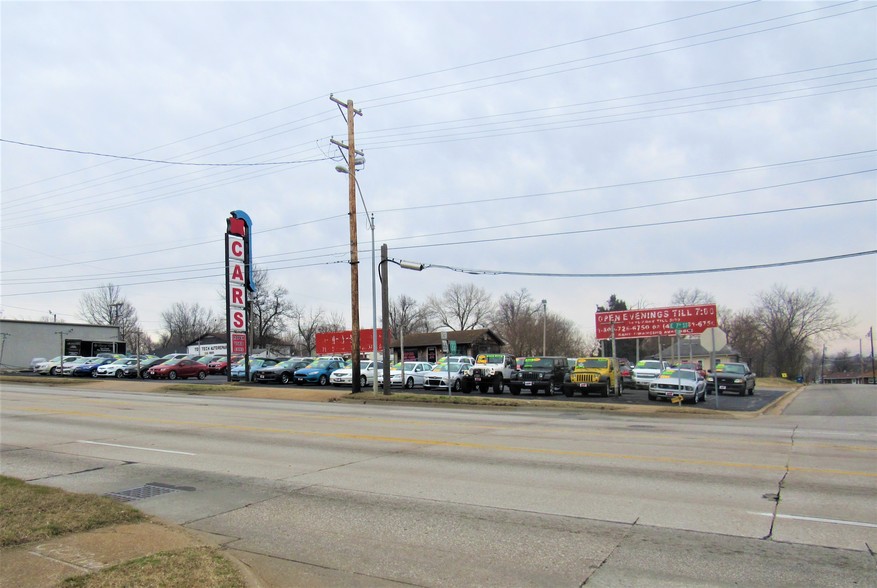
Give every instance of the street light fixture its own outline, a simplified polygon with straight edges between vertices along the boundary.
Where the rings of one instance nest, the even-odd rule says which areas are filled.
[[[375,260],[374,219],[374,215],[369,213],[357,179],[354,173],[353,178],[369,222],[369,226],[371,231],[372,275],[373,336],[372,340],[373,344],[372,356],[373,370],[373,394],[377,395],[378,382],[377,373],[377,323],[376,300],[376,264]],[[348,168],[342,165],[338,165],[334,168],[338,173],[349,174]],[[355,164],[360,165],[364,163],[364,158],[355,158]],[[359,371],[356,367],[353,371],[354,380],[359,378]]]

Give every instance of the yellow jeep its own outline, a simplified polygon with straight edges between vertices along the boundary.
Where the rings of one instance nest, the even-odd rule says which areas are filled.
[[[591,392],[598,392],[604,397],[608,397],[611,391],[615,389],[617,372],[615,368],[615,359],[606,357],[586,357],[577,359],[571,372],[566,375],[563,385],[564,396],[571,397],[577,392],[581,392],[583,396]]]

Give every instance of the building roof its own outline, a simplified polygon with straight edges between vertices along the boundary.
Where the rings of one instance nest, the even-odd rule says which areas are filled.
[[[712,353],[705,349],[700,343],[699,337],[695,338],[683,338],[680,343],[675,341],[672,344],[662,349],[662,356],[667,357],[678,354],[681,348],[681,357],[691,356],[694,357],[709,357]],[[725,347],[715,351],[716,355],[729,356],[739,356],[738,352],[728,345],[723,346]]]
[[[475,342],[486,337],[494,340],[497,345],[505,345],[504,341],[490,329],[471,329],[462,331],[447,331],[447,339],[456,341],[458,345],[470,345]],[[441,332],[433,332],[429,333],[413,333],[404,335],[404,343],[406,347],[416,347],[441,346]],[[390,347],[401,347],[399,339],[394,338],[391,343]]]

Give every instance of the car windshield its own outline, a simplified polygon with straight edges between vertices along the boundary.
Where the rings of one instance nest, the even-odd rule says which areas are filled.
[[[183,362],[183,358],[180,358],[176,359],[171,359],[165,362],[163,365],[178,365],[182,360]]]
[[[458,372],[463,366],[463,364],[457,363],[452,362],[444,365],[436,365],[430,370],[433,372]]]
[[[718,372],[743,374],[745,371],[743,365],[739,364],[720,364],[716,367],[716,371]]]
[[[533,368],[548,368],[552,367],[553,363],[553,359],[541,358],[526,358],[523,365],[524,369]]]
[[[655,361],[644,360],[637,362],[636,367],[639,368],[652,369],[656,369],[660,370],[664,367],[660,361]]]
[[[696,380],[696,372],[690,370],[680,369],[670,370],[666,370],[661,374],[661,378],[673,378],[689,380]]]
[[[577,361],[575,367],[578,368],[589,368],[604,369],[608,368],[608,359],[598,359],[590,358],[588,359],[581,359]]]
[[[329,360],[318,360],[311,363],[308,367],[315,369],[325,369],[330,367],[331,361]]]

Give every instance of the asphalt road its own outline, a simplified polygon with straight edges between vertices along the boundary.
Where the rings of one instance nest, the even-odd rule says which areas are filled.
[[[584,411],[455,409],[338,403],[322,404],[164,394],[154,395],[4,384],[0,393],[1,473],[70,490],[100,494],[157,487],[158,494],[132,503],[143,510],[219,540],[274,585],[381,586],[665,586],[677,585],[818,586],[877,586],[874,552],[877,545],[877,426],[870,410],[877,388],[857,386],[839,392],[830,387],[807,387],[783,415],[736,419],[693,415],[641,417]],[[824,395],[850,395],[854,416],[825,415]]]

